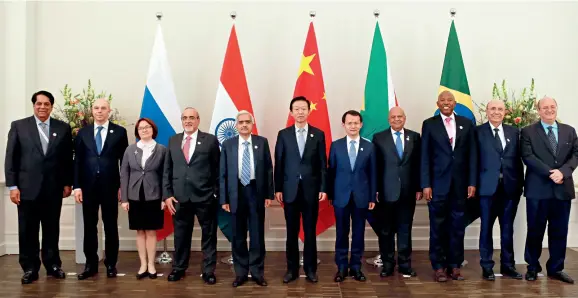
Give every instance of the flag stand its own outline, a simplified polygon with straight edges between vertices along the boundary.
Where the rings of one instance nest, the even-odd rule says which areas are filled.
[[[156,262],[159,264],[168,264],[172,263],[172,259],[170,255],[167,250],[167,242],[166,237],[163,241],[163,245],[164,249],[162,253],[157,257]]]

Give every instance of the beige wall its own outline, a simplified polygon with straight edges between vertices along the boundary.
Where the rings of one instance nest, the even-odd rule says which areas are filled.
[[[0,111],[0,147],[3,153],[9,122],[31,114],[30,94],[39,89],[46,89],[54,93],[61,104],[60,88],[69,83],[78,93],[90,77],[97,89],[110,91],[115,97],[113,104],[131,122],[139,115],[155,28],[155,12],[162,11],[164,16],[162,23],[178,101],[181,107],[196,106],[202,117],[201,130],[208,130],[225,49],[231,24],[229,13],[234,10],[238,13],[237,28],[246,74],[260,133],[270,139],[272,147],[277,131],[285,125],[288,102],[292,95],[309,19],[308,12],[313,9],[317,12],[315,23],[334,140],[344,135],[340,123],[341,114],[347,109],[360,109],[374,25],[373,9],[381,10],[380,25],[385,39],[398,98],[408,115],[408,127],[419,131],[422,120],[433,113],[449,28],[449,8],[456,7],[456,22],[472,96],[476,102],[491,98],[492,84],[506,78],[512,88],[518,89],[527,85],[532,77],[536,79],[538,94],[555,96],[560,105],[559,117],[569,124],[578,125],[574,111],[577,107],[575,86],[578,79],[578,18],[578,3],[530,2],[387,2],[335,2],[323,1],[306,3],[233,1],[229,2],[85,2],[13,2],[0,4],[8,15],[0,16],[8,25],[0,27],[0,52],[0,58],[7,66],[0,69],[0,93],[3,103],[10,102],[11,108]],[[283,250],[284,246],[284,224],[281,208],[272,208],[268,214],[268,248]],[[17,247],[17,222],[15,208],[5,195],[4,228],[0,220],[0,236],[4,230],[8,250],[14,252]],[[74,248],[74,209],[71,202],[66,201],[62,214],[61,248]],[[429,233],[426,208],[419,206],[414,231],[414,247],[426,250]],[[121,249],[133,249],[134,234],[127,229],[126,215],[120,211]],[[477,248],[478,226],[474,224],[467,232],[466,247]],[[329,250],[333,249],[334,231],[320,237],[320,248]],[[375,235],[368,229],[368,249],[376,249]],[[573,214],[570,234],[578,225]],[[570,244],[578,247],[578,239],[571,238]],[[221,240],[219,249],[227,249],[228,245]]]

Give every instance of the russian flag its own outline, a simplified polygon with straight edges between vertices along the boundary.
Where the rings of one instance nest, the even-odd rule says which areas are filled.
[[[145,117],[151,119],[158,126],[158,135],[155,142],[168,147],[168,141],[171,136],[175,135],[176,131],[180,129],[181,125],[180,120],[180,109],[176,97],[162,31],[161,25],[158,23],[150,61],[147,78],[141,110],[140,117]],[[163,229],[157,231],[157,241],[163,240],[174,231],[172,217],[169,211],[165,209],[164,224]]]

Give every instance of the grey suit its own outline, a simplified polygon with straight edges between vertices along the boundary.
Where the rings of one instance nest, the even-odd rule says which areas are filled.
[[[142,165],[143,150],[138,148],[136,144],[131,144],[125,151],[120,171],[121,177],[121,198],[122,202],[127,202],[130,200],[138,201],[140,189],[142,184],[146,201],[160,200],[162,196],[162,183],[164,167],[164,161],[167,150],[167,148],[160,144],[156,144],[151,155],[146,162],[143,170]]]

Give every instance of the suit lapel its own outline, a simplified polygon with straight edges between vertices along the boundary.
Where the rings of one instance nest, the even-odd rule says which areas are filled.
[[[463,134],[464,133],[463,128],[464,123],[463,123],[461,118],[459,118],[455,115],[454,114],[455,120],[456,139],[455,141],[454,148],[456,148],[460,141]]]
[[[134,160],[138,166],[140,168],[144,170],[144,169],[142,166],[143,150],[138,147],[136,147],[133,156],[134,156]],[[149,158],[150,160],[150,157]]]
[[[86,127],[86,134],[84,135],[85,141],[90,148],[94,151],[94,153],[98,155],[98,151],[97,151],[95,138],[94,133],[94,126],[95,125],[91,124],[87,126]]]
[[[364,139],[360,137],[359,146],[357,152],[356,160],[355,161],[353,171],[355,171],[360,165],[363,161],[361,160],[364,159],[366,155],[367,147],[367,143]]]
[[[240,136],[238,135],[233,138],[234,141],[232,143],[232,153],[231,151],[233,161],[236,166],[231,169],[233,174],[235,174],[231,176],[235,177],[239,177],[239,174],[238,169],[240,165],[238,164],[239,158],[238,152],[239,150],[239,140]]]
[[[169,150],[173,150],[173,153],[170,154],[175,154],[179,155],[182,160],[182,163],[187,164],[186,157],[185,159],[184,153],[182,149],[184,133],[178,133],[177,136],[178,142],[173,142],[172,148],[169,148]]]
[[[113,123],[111,122],[109,122],[108,130],[106,136],[106,137],[103,141],[101,153],[101,156],[108,148],[110,146],[108,145],[113,143],[113,139],[116,135],[114,134],[114,130],[115,128]]]
[[[566,130],[566,127],[562,126],[558,123],[557,122],[558,128],[558,141],[557,152],[556,156],[563,156],[567,154],[567,152],[568,146],[565,146],[568,140],[567,139],[568,134]]]
[[[413,149],[413,141],[410,137],[407,131],[408,130],[404,130],[404,137],[403,141],[404,143],[404,148],[401,160],[402,162],[405,161],[405,160],[409,154]]]
[[[47,155],[49,154],[51,150],[54,146],[53,144],[58,140],[61,135],[61,132],[57,123],[52,119],[51,118],[50,123],[49,133],[48,135],[49,141],[47,149]]]
[[[535,125],[535,130],[537,130],[537,132],[536,132],[540,138],[541,138],[549,152],[555,157],[556,157],[556,153],[554,152],[553,151],[548,138],[543,127],[542,126],[540,122],[537,122]],[[560,129],[558,129],[559,137],[560,135]]]
[[[313,132],[312,127],[310,124],[308,127],[308,132],[307,130],[305,137],[304,135],[306,142],[305,140],[305,145],[303,153],[303,156],[305,156],[307,151],[312,149],[314,144],[313,143],[315,140],[315,135]]]
[[[449,136],[447,133],[442,117],[439,115],[435,117],[433,122],[435,127],[432,129],[432,133],[437,135],[440,140],[440,141],[446,149],[450,151],[450,152],[453,151],[451,145]],[[457,126],[457,122],[456,125],[456,130],[458,129]],[[457,130],[456,132],[456,140],[457,138]]]
[[[40,154],[44,156],[44,152],[43,152],[41,143],[40,138],[41,137],[37,126],[36,121],[34,116],[33,116],[29,118],[30,120],[29,129],[30,127],[30,135],[32,136],[32,140],[35,145],[39,151],[41,153]]]
[[[395,156],[401,161],[397,152],[397,149],[395,143],[395,138],[391,132],[391,128],[390,128],[386,130],[387,134],[385,138],[385,144],[386,148],[391,151],[391,153]]]
[[[505,141],[505,146],[503,150],[503,153],[510,149],[511,145],[510,143],[514,136],[512,129],[513,128],[508,127],[503,125]]]
[[[251,144],[253,152],[253,167],[255,172],[255,176],[257,176],[257,170],[258,158],[260,155],[261,150],[263,150],[262,145],[259,138],[258,138],[254,135],[252,135],[252,144]]]
[[[292,148],[288,148],[290,153],[291,152],[295,152],[296,155],[299,160],[302,158],[299,153],[299,149],[297,139],[297,135],[295,130],[295,126],[293,125],[288,128],[287,132],[290,146],[294,147]],[[306,140],[306,144],[307,146],[307,141]],[[308,147],[306,146],[305,146],[306,149]],[[305,154],[305,150],[304,148],[304,152]]]
[[[190,164],[195,160],[198,155],[196,153],[200,147],[205,145],[205,135],[199,131],[198,130],[197,137],[195,147],[193,154],[190,160],[189,159],[189,164]],[[192,139],[191,141],[193,141]],[[183,155],[184,157],[184,154]]]

